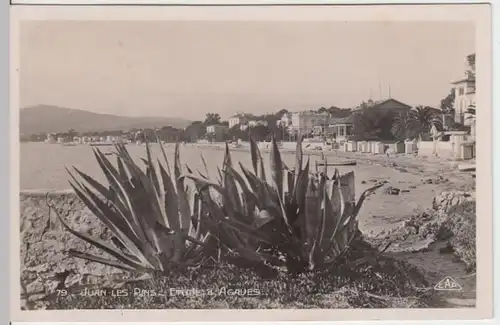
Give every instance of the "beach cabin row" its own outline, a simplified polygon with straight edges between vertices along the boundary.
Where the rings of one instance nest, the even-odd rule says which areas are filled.
[[[417,149],[417,143],[414,141],[409,141],[392,143],[387,145],[381,142],[367,141],[358,141],[360,142],[353,141],[349,141],[344,144],[344,151],[349,152],[374,153],[372,154],[385,154],[386,150],[386,147],[388,147],[387,149],[394,153],[405,153],[410,154],[414,153]]]
[[[385,144],[381,142],[372,142],[362,141],[358,142],[354,141],[349,141],[344,144],[344,151],[349,152],[373,153],[376,154],[384,154],[385,152]]]

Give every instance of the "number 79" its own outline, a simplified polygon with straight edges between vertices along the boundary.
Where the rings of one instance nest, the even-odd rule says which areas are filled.
[[[58,296],[64,297],[68,295],[68,291],[65,289],[56,289],[57,295]]]

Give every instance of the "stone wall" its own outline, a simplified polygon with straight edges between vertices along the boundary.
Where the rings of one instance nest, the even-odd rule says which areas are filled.
[[[20,193],[20,235],[21,243],[20,248],[21,284],[25,289],[32,300],[36,300],[48,293],[53,292],[59,281],[53,277],[60,272],[71,271],[65,283],[69,286],[96,283],[103,283],[103,278],[111,278],[123,275],[122,270],[70,256],[66,253],[70,248],[83,252],[105,257],[106,254],[68,232],[57,219],[56,211],[60,214],[72,229],[103,239],[110,238],[107,230],[101,223],[81,202],[72,191],[54,192],[48,195],[42,192],[31,191]]]

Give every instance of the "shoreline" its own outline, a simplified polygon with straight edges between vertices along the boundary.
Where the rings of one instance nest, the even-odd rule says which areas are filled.
[[[302,148],[304,156],[313,156],[317,157],[323,155],[327,157],[336,157],[355,160],[359,163],[368,165],[373,164],[390,168],[398,167],[411,168],[416,168],[428,166],[429,164],[436,165],[440,165],[446,168],[456,169],[460,163],[465,162],[468,164],[474,164],[476,160],[456,160],[448,158],[444,158],[425,156],[418,156],[414,154],[408,154],[404,153],[396,154],[393,153],[389,155],[385,154],[365,153],[330,149],[324,150]],[[192,148],[206,149],[210,150],[221,151],[225,151],[225,144],[221,143],[211,144],[205,144],[187,143],[183,145]],[[239,147],[230,147],[230,152],[249,152],[250,147],[246,145]],[[296,150],[294,146],[293,148],[279,148],[280,154],[295,154]],[[259,146],[259,150],[264,154],[270,154],[270,148]],[[166,146],[170,146],[175,145],[172,143],[167,143]]]
[[[475,172],[459,171],[458,166],[464,161],[433,157],[423,157],[410,154],[392,154],[390,157],[385,154],[364,153],[358,152],[349,152],[338,150],[317,150],[303,149],[303,153],[305,157],[309,156],[316,157],[323,155],[328,158],[331,163],[331,158],[340,158],[344,160],[354,160],[359,165],[373,165],[404,172],[410,172],[413,174],[423,175],[425,177],[435,175],[435,171],[444,172],[451,172],[468,177],[475,175]],[[39,195],[45,195],[46,192],[60,192],[71,191],[71,189],[63,189],[35,188],[21,188],[20,192],[32,193],[34,196],[40,191]],[[225,147],[221,145],[191,144],[186,144],[189,148],[219,151],[224,151]],[[230,148],[230,152],[249,152],[250,147],[237,147],[235,148]],[[280,148],[280,153],[284,155],[295,155],[295,149],[286,149]],[[270,153],[270,149],[263,148],[259,148],[262,154],[266,155]],[[468,160],[466,164],[474,164],[475,160]],[[167,144],[167,146],[174,144]]]

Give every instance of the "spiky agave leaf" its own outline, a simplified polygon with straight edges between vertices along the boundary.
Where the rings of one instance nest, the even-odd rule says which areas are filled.
[[[243,213],[243,204],[240,197],[240,191],[232,175],[227,172],[229,168],[233,168],[231,156],[228,143],[226,142],[225,152],[222,171],[223,175],[223,185],[227,190],[228,198],[231,202],[230,203],[238,212]]]
[[[251,156],[252,164],[255,174],[261,179],[265,181],[266,180],[266,176],[263,159],[261,153],[259,149],[256,141],[251,136],[249,140],[250,142]]]
[[[210,176],[210,175],[207,164],[204,158],[203,154],[200,154],[201,159],[205,170],[205,175],[201,175],[205,177],[203,178],[209,178]]]
[[[315,187],[313,178],[310,178],[306,193],[305,202],[304,218],[305,234],[306,235],[304,243],[309,257],[309,263],[312,267],[313,262],[312,257],[315,247],[319,223],[321,215],[321,199],[318,192],[318,189]]]
[[[187,257],[185,253],[188,247],[201,245],[208,237],[200,229],[193,238],[189,233],[191,216],[186,190],[181,179],[175,186],[170,176],[158,160],[159,177],[151,155],[149,144],[146,144],[146,173],[134,162],[124,145],[119,143],[115,145],[117,153],[117,169],[99,149],[92,150],[109,184],[109,188],[98,182],[90,176],[75,168],[75,172],[83,181],[79,182],[74,174],[67,170],[73,180],[70,184],[79,198],[113,234],[112,240],[120,245],[116,248],[99,239],[92,238],[85,234],[74,231],[58,216],[63,225],[73,234],[115,257],[117,261],[107,259],[75,251],[71,251],[74,256],[113,266],[142,271],[152,270],[166,272],[173,265],[185,266],[191,263],[183,258]],[[180,174],[180,166],[177,149],[175,165],[175,173]],[[174,254],[176,250],[181,253]]]
[[[295,184],[294,185],[295,180],[295,176],[294,172],[287,170],[286,172],[287,190],[287,194],[288,194],[290,198],[293,192],[294,192]]]
[[[124,145],[123,148],[120,148],[125,166],[130,171],[132,176],[131,180],[137,190],[134,194],[141,199],[137,199],[141,207],[140,211],[142,219],[149,238],[153,244],[156,251],[155,256],[160,262],[163,271],[167,270],[169,263],[169,254],[172,248],[172,239],[167,237],[162,233],[155,231],[154,228],[157,222],[165,224],[165,211],[161,196],[151,179],[152,175],[151,166],[149,169],[149,176],[135,163],[129,154]],[[147,162],[149,166],[153,165],[151,155],[147,155]],[[149,143],[146,141],[146,150],[148,151]],[[163,247],[169,247],[168,251]]]
[[[275,188],[248,170],[240,163],[243,176],[231,166],[229,150],[227,149],[224,162],[224,179],[239,185],[241,193],[241,202],[245,207],[244,211],[238,211],[238,208],[227,199],[223,199],[224,209],[217,204],[210,195],[204,194],[204,199],[211,212],[210,214],[215,217],[215,222],[207,220],[211,224],[218,239],[223,245],[223,249],[227,252],[231,251],[254,261],[262,261],[262,254],[259,250],[259,245],[264,243],[271,246],[276,240],[276,234],[268,233],[269,229],[264,230],[262,227],[276,219],[272,216],[280,212],[283,203],[272,202],[281,199]],[[183,175],[197,182],[197,188],[201,191],[207,192],[207,187],[213,188],[224,198],[230,198],[228,188],[194,175]],[[259,154],[254,154],[257,158],[255,168],[258,174],[261,165]],[[260,217],[265,215],[264,225]],[[259,209],[254,210],[257,204]],[[289,255],[295,255],[291,251]],[[264,259],[269,263],[269,259]]]
[[[272,184],[280,198],[283,198],[283,165],[281,155],[278,148],[277,143],[273,135],[271,146],[270,157],[270,168],[271,174]]]
[[[303,138],[301,133],[299,133],[296,146],[296,153],[295,172],[295,178],[297,178],[300,173],[302,169],[303,154],[302,145]]]
[[[231,166],[227,166],[226,171],[234,180],[238,183],[241,190],[242,201],[242,205],[243,213],[247,216],[252,216],[255,210],[258,200],[256,196],[252,192],[247,185],[243,177]]]
[[[187,194],[184,185],[184,181],[181,177],[182,171],[181,172],[180,153],[179,144],[177,143],[175,147],[175,151],[174,158],[175,156],[174,164],[174,168],[176,181],[176,185],[177,193],[179,201],[179,208],[181,220],[181,232],[186,233],[189,229],[190,222],[191,218],[191,213]]]
[[[150,201],[151,196],[144,192],[144,188],[140,186],[125,186],[118,181],[116,177],[116,170],[113,170],[111,164],[103,154],[97,149],[97,155],[99,156],[102,163],[108,171],[113,176],[110,180],[112,185],[111,188],[117,189],[120,197],[124,198],[127,203],[127,210],[135,219],[138,225],[137,229],[141,230],[144,234],[143,241],[154,247],[146,246],[146,248],[150,257],[157,261],[156,266],[163,270],[166,263],[163,261],[158,261],[158,258],[162,258],[158,255],[159,249],[160,241],[166,240],[163,236],[159,236],[150,228],[153,225],[154,219],[150,217],[154,214],[151,209],[151,204],[144,204],[144,201]],[[122,152],[122,158],[128,159],[123,154],[124,153],[123,148],[117,148],[117,150]],[[103,215],[108,218],[113,215],[108,212]],[[132,185],[134,182],[134,171],[130,171],[132,175]],[[130,170],[129,165],[125,161],[125,168]],[[89,208],[92,208],[88,201],[84,201]],[[90,195],[91,194],[88,190],[86,194]],[[119,202],[119,200],[115,200],[115,204]],[[80,195],[79,195],[80,199],[84,198]],[[96,200],[97,196],[93,199]],[[94,213],[96,213],[94,208]]]
[[[101,264],[110,266],[121,269],[127,271],[134,271],[141,270],[141,267],[137,266],[132,266],[132,267],[125,264],[98,256],[78,251],[74,249],[69,249],[68,254],[74,257],[75,257],[87,260],[92,262],[96,262]],[[148,272],[149,271],[145,269],[141,271],[145,271]]]
[[[227,222],[227,225],[231,230],[226,229],[225,233],[232,233],[233,230],[240,232],[232,235],[238,237],[237,243],[241,243],[242,235],[250,235],[256,231],[248,226],[255,221],[252,215],[260,215],[255,213],[255,205],[259,199],[249,189],[242,176],[230,165],[226,165],[224,177],[228,181],[235,184],[239,184],[241,188],[243,200],[239,202],[239,196],[234,198],[238,201],[237,205],[233,204],[233,200],[230,200],[232,193],[225,187],[192,174],[183,175],[183,177],[192,179],[195,183],[200,192],[207,191],[207,188],[212,188],[222,196],[223,200],[224,210],[226,214],[224,218],[222,212],[217,203],[212,200],[210,195],[205,195],[205,200],[211,200],[207,205],[213,210],[212,215],[218,218],[219,222]],[[252,173],[253,177],[249,176],[249,180],[255,188],[263,188],[263,182]],[[261,207],[260,211],[265,211],[266,203],[264,202]],[[265,195],[260,198],[264,201],[269,200]],[[239,209],[244,204],[246,209]]]
[[[99,149],[95,149],[94,152],[96,158],[100,166],[108,181],[111,193],[116,196],[114,200],[112,200],[115,204],[122,212],[129,216],[133,223],[135,232],[139,237],[141,241],[151,243],[151,238],[144,227],[144,223],[141,219],[137,212],[138,202],[138,197],[140,194],[135,186],[134,187],[131,181],[122,181],[118,172],[111,163]],[[74,179],[75,184],[80,184],[74,177],[70,172],[70,176]],[[89,184],[95,187],[96,182]],[[80,199],[83,199],[81,195],[79,195]],[[87,181],[91,181],[90,180],[87,176]],[[119,143],[116,148],[119,149]]]
[[[352,223],[357,216],[353,215],[356,202],[355,199],[355,189],[354,172],[351,171],[345,174],[340,177],[340,187],[342,195],[344,202],[344,210],[341,217],[340,226],[339,230],[340,230],[339,236],[342,235],[342,239],[343,243],[347,242],[350,236],[350,230],[352,227]],[[343,231],[345,227],[348,231]]]
[[[154,134],[157,141],[160,145],[160,147],[165,163],[166,164],[168,173],[171,173],[171,171],[168,159],[165,151],[163,145],[162,145],[160,140],[157,134],[156,130],[154,130]]]
[[[219,183],[192,174],[183,176],[194,180],[202,201],[208,212],[206,221],[221,252],[259,263],[273,263],[276,252],[285,257],[287,267],[291,270],[302,270],[328,267],[346,253],[358,232],[356,217],[365,198],[371,191],[366,191],[355,203],[354,172],[340,175],[337,169],[330,181],[328,177],[326,163],[322,172],[310,173],[310,158],[302,169],[302,161],[301,138],[298,142],[295,173],[283,177],[284,166],[276,143],[273,138],[270,156],[271,178],[267,181],[263,170],[262,158],[255,141],[251,140],[250,148],[252,161],[253,173],[240,163],[241,173],[233,168],[228,145],[227,147]],[[223,198],[222,203],[215,200],[210,193],[211,188]],[[284,194],[285,180],[288,184],[288,192]],[[227,189],[238,188],[239,196],[233,194],[237,191]],[[261,255],[263,251],[270,255],[265,258]]]
[[[127,255],[100,239],[92,237],[84,233],[73,230],[64,220],[60,214],[56,210],[55,212],[59,220],[66,230],[77,237],[85,241],[109,254],[117,259],[117,261],[107,259],[103,259],[101,263],[102,264],[119,267],[123,269],[127,269],[128,268],[143,271],[145,271],[149,269],[146,267],[137,260]]]
[[[314,253],[313,257],[315,260],[319,260],[324,259],[329,250],[330,246],[330,238],[332,234],[333,230],[335,226],[336,216],[334,213],[333,206],[327,188],[327,183],[321,190],[322,192],[322,202],[321,217],[317,239]]]
[[[100,197],[91,191],[89,187],[76,181],[73,175],[71,174],[74,179],[74,183],[70,182],[71,186],[79,198],[100,221],[126,246],[127,250],[137,257],[144,263],[151,265],[143,251],[144,250],[146,254],[151,253],[142,243],[137,231],[131,221],[130,216],[127,216],[127,210],[120,211],[118,204],[110,202],[106,197],[105,189],[101,188],[95,184],[93,180],[88,180],[89,183],[102,191],[101,194],[104,197]],[[90,178],[82,173],[84,179]]]

